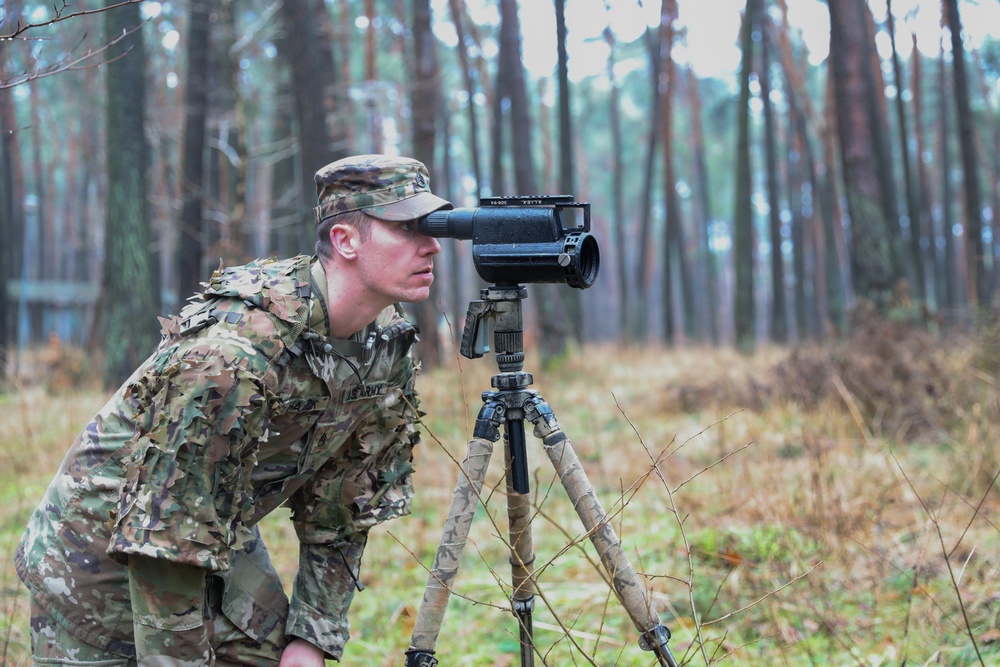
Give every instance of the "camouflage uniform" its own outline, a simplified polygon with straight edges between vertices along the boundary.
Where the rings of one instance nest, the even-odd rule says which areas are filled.
[[[266,260],[216,271],[204,292],[172,320],[162,320],[164,340],[79,435],[33,516],[16,553],[16,570],[30,590],[34,604],[80,640],[118,656],[163,656],[184,665],[214,662],[209,616],[217,609],[246,635],[247,645],[274,642],[277,659],[287,638],[302,637],[338,660],[348,636],[347,609],[351,603],[368,530],[376,524],[410,512],[412,449],[418,440],[414,366],[408,350],[416,332],[398,306],[388,308],[350,340],[330,340],[323,264],[315,258],[301,256],[284,261]],[[255,526],[259,520],[282,504],[288,504],[300,544],[299,565],[289,603]],[[184,614],[160,614],[160,601],[175,609],[190,603]],[[317,173],[321,206],[328,185]],[[200,573],[194,585],[189,573]]]

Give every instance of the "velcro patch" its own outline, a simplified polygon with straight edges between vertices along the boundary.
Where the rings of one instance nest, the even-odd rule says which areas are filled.
[[[384,397],[387,391],[387,381],[375,381],[342,390],[341,399],[341,403],[346,403]]]

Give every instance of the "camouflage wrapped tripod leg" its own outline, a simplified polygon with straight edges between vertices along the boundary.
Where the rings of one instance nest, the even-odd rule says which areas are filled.
[[[621,543],[567,436],[562,432],[550,407],[539,397],[525,405],[526,418],[534,424],[534,435],[543,442],[545,452],[556,470],[561,482],[598,554],[604,567],[611,577],[616,594],[629,615],[640,636],[639,644],[642,649],[653,651],[663,667],[676,667],[677,663],[667,644],[671,633],[660,621],[648,598],[644,585],[625,554]]]
[[[506,483],[510,547],[511,553],[509,561],[511,566],[512,582],[511,603],[513,612],[518,621],[519,629],[520,653],[522,667],[530,667],[534,665],[534,645],[532,619],[536,589],[534,578],[534,563],[535,559],[531,529],[531,505],[529,495],[515,492],[512,475],[507,475]],[[508,439],[505,443],[505,452],[506,470],[511,470],[511,447]]]
[[[462,473],[456,486],[449,512],[414,627],[406,664],[410,667],[431,667],[438,663],[432,656],[443,621],[453,583],[456,577],[484,480],[492,454],[494,442],[475,436],[469,443],[467,455],[462,464]]]

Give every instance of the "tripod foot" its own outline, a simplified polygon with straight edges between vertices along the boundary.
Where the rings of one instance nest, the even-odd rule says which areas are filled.
[[[660,661],[660,664],[666,667],[677,667],[677,663],[669,648],[668,643],[672,633],[664,624],[660,624],[648,630],[641,635],[638,643],[641,649],[647,651],[653,651]]]
[[[439,661],[434,657],[433,652],[428,652],[417,650],[406,651],[406,658],[405,667],[436,667]]]

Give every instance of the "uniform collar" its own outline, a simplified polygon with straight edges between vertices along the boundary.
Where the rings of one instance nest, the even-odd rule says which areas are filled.
[[[327,279],[325,269],[318,257],[313,257],[311,261],[310,273],[312,294],[310,315],[308,329],[324,337],[329,336],[330,326],[327,302]]]

